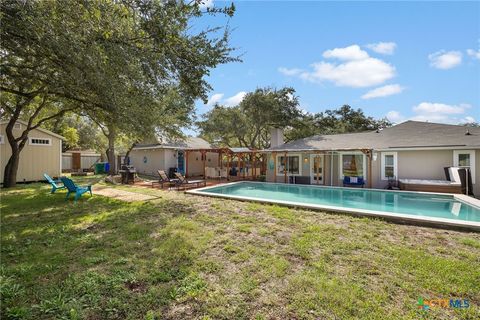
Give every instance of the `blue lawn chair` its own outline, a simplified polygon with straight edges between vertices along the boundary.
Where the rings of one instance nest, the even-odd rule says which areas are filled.
[[[64,189],[65,187],[65,185],[59,185],[59,183],[62,183],[61,180],[54,180],[46,173],[44,173],[44,176],[47,181],[51,184],[52,188],[51,193],[56,193],[54,192],[58,189]]]
[[[78,186],[70,179],[65,177],[61,177],[61,180],[66,188],[67,188],[67,194],[65,200],[68,200],[70,193],[75,193],[75,197],[74,202],[75,202],[80,198],[83,193],[89,192],[92,197],[92,187],[91,185],[85,186]]]

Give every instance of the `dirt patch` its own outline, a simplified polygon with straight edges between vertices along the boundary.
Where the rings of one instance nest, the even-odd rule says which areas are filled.
[[[116,199],[128,202],[141,201],[145,201],[150,200],[157,199],[157,197],[150,195],[143,194],[112,188],[104,187],[106,188],[95,188],[94,190],[94,194]]]

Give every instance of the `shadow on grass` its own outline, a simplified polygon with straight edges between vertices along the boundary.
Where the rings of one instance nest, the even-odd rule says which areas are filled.
[[[65,201],[65,192],[50,194],[48,186],[37,184],[2,192],[1,214],[2,264],[0,271],[0,282],[2,297],[1,318],[99,318],[103,319],[132,318],[143,318],[146,313],[152,314],[160,312],[171,302],[183,295],[190,294],[188,282],[195,281],[195,275],[191,275],[191,266],[203,248],[206,235],[198,225],[187,218],[195,212],[187,205],[171,201],[141,202],[128,203],[99,196],[84,196],[74,205],[73,200]]]

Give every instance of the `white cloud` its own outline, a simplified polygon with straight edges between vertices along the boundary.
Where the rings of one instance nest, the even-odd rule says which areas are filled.
[[[450,105],[442,103],[423,102],[411,108],[415,115],[410,117],[406,117],[397,111],[391,111],[386,114],[386,117],[391,121],[397,123],[407,120],[411,120],[437,123],[458,124],[473,122],[476,122],[474,117],[466,114],[472,105],[466,104]]]
[[[475,51],[476,50],[471,49],[467,49],[467,54],[472,57],[476,59],[479,59],[480,61],[480,49]]]
[[[392,55],[394,52],[397,46],[395,42],[378,42],[380,43],[375,43],[366,45],[366,47],[372,50],[377,53],[381,54]]]
[[[212,106],[220,102],[224,95],[223,93],[216,93],[218,94],[213,94],[209,99],[206,105],[208,106]]]
[[[223,104],[230,107],[238,105],[243,99],[247,93],[243,91],[241,91],[236,94],[235,95],[228,98],[223,101]]]
[[[394,123],[397,123],[402,122],[406,119],[401,115],[401,113],[397,111],[390,111],[386,114],[386,118],[390,121]]]
[[[471,106],[467,104],[453,105],[449,105],[440,103],[423,102],[413,107],[413,111],[417,113],[424,114],[462,114]]]
[[[363,60],[368,58],[369,56],[367,52],[360,49],[361,48],[357,45],[353,45],[343,48],[336,48],[331,50],[327,50],[323,53],[323,57],[326,58],[337,58],[337,59],[350,61],[351,60]]]
[[[214,94],[209,98],[207,103],[206,106],[212,106],[216,104],[223,105],[228,107],[232,107],[237,105],[242,101],[244,97],[247,93],[245,91],[241,91],[230,97],[224,99],[225,94],[221,93],[218,93]]]
[[[278,71],[283,74],[287,76],[293,76],[298,75],[304,71],[302,69],[294,68],[291,69],[283,67],[279,67],[281,68],[278,68]]]
[[[214,0],[200,0],[196,2],[198,3],[200,8],[203,9],[213,7],[214,3]]]
[[[297,76],[307,81],[318,83],[324,81],[328,81],[333,83],[337,86],[358,87],[367,87],[381,84],[395,76],[395,67],[379,59],[370,57],[366,51],[361,50],[358,45],[353,45],[345,48],[337,48],[330,50],[326,50],[323,54],[323,58],[333,58],[343,60],[342,62],[330,62],[322,61],[311,64],[313,70],[307,71],[298,68],[288,69],[283,67],[278,69],[281,73],[290,76]]]
[[[365,99],[371,99],[373,98],[384,97],[401,93],[404,89],[405,88],[397,84],[393,84],[391,85],[386,85],[369,91],[360,98]]]
[[[461,64],[462,60],[462,53],[458,51],[451,51],[447,52],[443,50],[442,50],[440,51],[439,51],[429,55],[428,57],[430,61],[430,65],[435,68],[442,69],[450,69],[457,66]]]
[[[345,63],[337,64],[325,62],[313,63],[313,72],[304,72],[300,75],[302,79],[314,82],[329,81],[333,82],[337,86],[360,87],[367,87],[381,84],[395,76],[395,68],[389,64],[381,60],[374,58],[366,58],[368,59],[350,61]]]

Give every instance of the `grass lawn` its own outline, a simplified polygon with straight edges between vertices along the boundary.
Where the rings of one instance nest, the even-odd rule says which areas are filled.
[[[131,191],[156,195],[157,200],[129,203],[98,196],[84,195],[76,205],[64,201],[64,191],[51,196],[48,185],[32,184],[1,192],[1,254],[0,285],[2,298],[1,319],[291,319],[420,319],[478,319],[480,315],[480,234],[394,224],[374,219],[186,195],[182,193],[120,186]],[[416,304],[419,297],[426,299],[450,298],[469,299],[470,308],[419,310]]]

